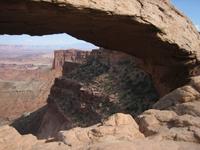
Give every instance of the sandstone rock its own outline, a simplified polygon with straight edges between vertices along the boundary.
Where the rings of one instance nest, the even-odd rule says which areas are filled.
[[[199,102],[196,102],[200,100],[200,76],[196,76],[196,77],[191,78],[190,82],[186,85],[176,89],[169,93],[163,97],[157,102],[153,105],[153,108],[158,109],[171,109],[173,106],[173,109],[176,109],[181,106],[185,104],[183,103],[190,104],[194,102],[194,103],[198,103]],[[183,110],[184,112],[184,109]]]
[[[26,148],[28,150],[30,149],[32,145],[36,143],[36,137],[32,136],[33,135],[28,135],[24,137],[23,137],[13,128],[8,126],[4,126],[0,128],[0,150],[10,150],[17,149],[15,150],[22,149]]]
[[[190,102],[177,105],[176,106],[172,108],[177,114],[182,115],[187,114],[198,117],[200,116],[200,102],[198,101],[193,101],[195,102]]]
[[[90,52],[88,51],[83,51],[75,49],[69,49],[67,50],[58,50],[54,51],[54,59],[53,63],[52,68],[56,70],[62,70],[65,63],[66,62],[71,62],[73,65],[73,63],[77,64],[81,63],[80,64],[86,61],[86,59],[90,54]]]
[[[177,127],[181,126],[180,127],[192,126],[200,128],[200,118],[199,117],[195,117],[188,114],[184,115],[183,115],[172,119],[174,124],[176,124]]]
[[[156,110],[151,109],[153,110],[148,110],[146,111],[138,117],[139,119],[139,123],[140,131],[146,135],[144,136],[148,136],[156,134],[161,132],[162,130],[163,132],[168,130],[168,128],[166,124],[171,121],[171,120],[177,116],[177,114],[172,111],[162,110],[164,111]]]
[[[139,118],[139,123],[140,129],[144,134],[150,138],[163,139],[173,140],[178,141],[193,142],[200,143],[199,136],[199,131],[200,127],[199,124],[200,122],[199,117],[195,117],[188,114],[184,115],[177,115],[174,111],[170,110],[149,110],[140,115]],[[148,136],[153,136],[151,137]]]
[[[126,115],[121,113],[116,113],[118,114],[115,114],[111,116],[107,119],[103,121],[103,125],[109,126],[113,126],[128,125],[134,125],[135,128],[138,128],[138,126],[131,116],[130,115]]]
[[[200,92],[200,76],[194,76],[196,77],[192,77],[189,84],[193,87],[199,92]],[[197,71],[199,71],[198,69]]]
[[[99,128],[99,126],[91,127],[79,130],[80,133],[76,132],[78,131],[77,129],[69,130],[59,134],[63,135],[66,133],[72,131],[71,133],[76,133],[76,135],[71,134],[66,136],[68,137],[63,137],[63,139],[71,137],[72,142],[77,145],[71,145],[69,146],[61,142],[55,141],[54,139],[45,141],[46,140],[37,140],[33,135],[27,135],[21,136],[16,130],[11,127],[7,126],[0,127],[0,150],[56,150],[86,150],[90,149],[95,150],[108,150],[112,149],[129,150],[142,150],[146,149],[151,150],[186,150],[190,149],[195,150],[199,150],[200,146],[199,144],[191,143],[187,142],[183,142],[164,140],[154,138],[150,139],[144,139],[142,135],[142,137],[135,137],[132,139],[120,138],[114,134],[108,136],[100,137],[96,136],[97,139],[93,140],[94,136],[89,136],[81,133],[87,133],[86,129],[92,133],[91,129],[95,128]],[[119,121],[121,126],[125,124],[127,127],[127,123],[134,120],[127,115],[117,114],[111,117],[117,117],[115,116],[122,117],[127,117],[126,121]],[[126,136],[127,132],[124,132],[123,135]],[[77,143],[77,141],[81,141],[81,143]],[[119,127],[116,131],[121,129]],[[86,143],[83,145],[82,144],[82,142]],[[86,142],[91,141],[88,143]]]
[[[131,141],[122,141],[124,140],[116,141],[110,141],[112,142],[107,141],[102,143],[98,143],[91,145],[90,145],[86,148],[82,150],[88,149],[97,150],[108,150],[112,149],[129,150],[147,150],[145,149],[152,150],[189,150],[187,149],[197,150],[200,148],[199,144],[190,143],[186,142],[165,141],[160,141],[150,140],[145,139],[147,140],[136,140],[129,142]]]
[[[193,132],[195,137],[196,137],[196,139],[200,140],[200,129],[196,127],[192,126],[193,127],[189,127],[189,130]]]
[[[199,50],[200,46],[200,35],[190,20],[187,18],[171,5],[169,1],[154,0],[154,3],[150,0],[143,1],[141,0],[108,0],[110,1],[104,0],[66,0],[28,0],[30,1],[19,0],[14,2],[11,0],[2,0],[0,6],[1,6],[0,29],[0,34],[23,34],[40,35],[56,33],[68,33],[80,39],[88,41],[105,48],[127,52],[135,56],[145,59],[144,65],[147,69],[149,64],[152,69],[149,70],[158,86],[157,89],[163,89],[162,94],[165,94],[171,90],[183,85],[187,80],[188,76],[195,75],[195,69],[198,65],[199,58],[200,54]],[[158,77],[156,72],[160,72]]]
[[[143,133],[147,136],[154,135],[148,138],[166,139],[170,140],[183,141],[200,143],[199,135],[200,131],[200,117],[199,119],[200,113],[200,101],[199,95],[200,97],[199,90],[199,76],[192,78],[191,82],[186,85],[175,90],[165,96],[158,101],[153,107],[159,109],[163,110],[149,110],[145,112],[139,116],[139,125]],[[167,118],[164,116],[168,116]],[[173,114],[175,115],[168,115]]]
[[[132,49],[130,45],[134,45],[134,49],[141,49],[146,51],[147,47],[143,48],[140,41],[145,42],[151,34],[160,45],[154,45],[154,43],[149,42],[149,48],[158,47],[165,43],[167,46],[168,42],[171,44],[176,43],[180,48],[193,51],[199,48],[199,33],[188,19],[174,8],[169,2],[156,0],[153,4],[149,1],[123,1],[121,0],[117,2],[113,0],[109,1],[104,0],[100,2],[90,0],[86,1],[74,0],[76,1],[69,0],[65,1],[61,0],[53,1],[49,0],[42,1],[44,0],[34,2],[31,0],[28,4],[24,4],[23,1],[19,2],[11,3],[8,1],[1,1],[2,13],[2,19],[6,19],[3,16],[7,17],[8,23],[15,22],[14,18],[9,18],[9,15],[13,15],[15,12],[16,19],[22,18],[20,21],[25,21],[30,23],[29,26],[22,24],[13,31],[14,23],[12,27],[5,24],[1,24],[1,33],[10,33],[15,31],[15,33],[26,33],[39,34],[61,32],[68,32],[74,35],[78,35],[88,41],[93,41],[98,45],[109,47],[112,49],[123,49],[125,50]],[[116,21],[120,21],[122,25],[118,27],[118,31],[125,39],[119,44],[115,35],[115,34],[120,35],[116,32],[116,28],[109,28],[109,31],[104,29]],[[42,24],[42,19],[36,21],[42,25],[42,29],[36,26],[32,26],[34,20],[38,17],[43,18],[47,18],[47,16],[52,17],[49,24]],[[109,36],[113,37],[106,39],[112,40],[107,42],[107,46],[103,44],[106,41],[102,37],[106,32],[113,33]],[[140,29],[140,32],[147,31],[144,35],[137,37],[137,34],[129,31],[136,29]],[[30,8],[35,15],[30,17],[30,13],[26,10]],[[55,14],[55,10],[59,12],[62,10],[64,13],[61,18],[60,14]],[[5,14],[11,7],[16,8],[15,11],[10,11],[10,13]],[[129,43],[131,38],[137,40],[134,44]],[[46,6],[42,14],[40,13],[42,5]],[[19,16],[19,12],[28,12],[23,16]],[[70,22],[63,20],[63,18],[68,18],[72,17]],[[105,17],[107,22],[103,22],[98,25],[98,21],[102,21]],[[82,33],[74,30],[78,28],[82,28]],[[92,36],[91,30],[94,32],[96,36]],[[62,20],[64,22],[61,24],[56,23]],[[88,26],[93,23],[97,26]],[[85,19],[78,20],[80,16]],[[130,25],[124,23],[129,21]],[[186,31],[184,32],[173,32],[176,31]],[[122,16],[122,18],[117,18],[117,16]],[[132,34],[128,35],[127,36],[127,32]],[[26,14],[29,18],[25,18]],[[190,34],[190,38],[186,37]],[[174,48],[176,52],[178,48]],[[130,16],[127,19],[126,15]],[[136,47],[140,44],[139,48]],[[58,7],[52,7],[53,5]],[[56,25],[56,28],[53,26]]]
[[[94,143],[101,141],[101,142],[109,140],[109,141],[116,140],[131,140],[140,138],[144,138],[143,134],[140,133],[138,126],[132,117],[129,115],[119,113],[111,116],[106,120],[105,120],[100,124],[95,125],[87,128],[75,128],[68,131],[61,131],[58,135],[58,140],[62,141],[66,144],[73,147],[77,147],[77,145],[81,147],[85,146],[89,144]]]
[[[63,143],[57,142],[46,143],[45,140],[40,140],[39,142],[35,136],[31,135],[25,135],[23,136],[18,133],[14,128],[7,126],[2,126],[4,127],[0,127],[0,150],[42,150],[56,150],[54,149],[62,150],[66,150],[70,148],[66,146],[68,145],[64,145]]]
[[[1,14],[0,33],[20,34],[25,33],[36,35],[64,32],[106,48],[127,52],[145,60],[141,65],[148,70],[156,84],[157,89],[162,88],[164,94],[184,84],[188,81],[188,77],[198,75],[198,63],[200,59],[200,35],[190,21],[173,7],[168,0],[164,1],[156,0],[153,2],[149,0],[144,1],[140,0],[109,0],[111,1],[103,0],[102,1],[96,0],[31,0],[27,1],[19,0],[17,1],[9,0],[0,1]],[[198,81],[194,80],[193,85],[185,86],[174,91],[159,101],[153,108],[165,109],[169,110],[150,110],[139,116],[139,123],[141,130],[147,136],[153,135],[146,140],[139,131],[135,122],[130,120],[130,116],[126,119],[120,118],[118,114],[103,122],[94,126],[82,129],[76,128],[68,131],[60,132],[58,138],[68,145],[61,145],[65,148],[71,147],[76,148],[77,144],[80,149],[109,149],[113,148],[128,149],[132,148],[138,149],[170,149],[174,150],[183,149],[199,149],[199,137],[199,119],[194,117],[199,117],[198,101],[199,97],[199,90]],[[66,110],[73,110],[68,113],[69,118],[78,112],[79,115],[85,113],[85,116],[94,112],[90,120],[100,120],[102,109],[96,110],[101,103],[87,100],[93,97],[89,92],[84,94],[80,91],[81,85],[61,79],[56,82],[60,82],[59,86],[52,88],[52,91],[57,91],[51,95],[48,102],[52,104],[56,101],[57,94],[71,99],[65,103],[67,107],[64,107],[62,101],[56,111],[61,112]],[[10,132],[6,128],[6,132],[2,131],[6,142],[1,144],[4,149],[22,149],[21,143],[9,143],[11,136],[4,136]],[[50,148],[58,149],[61,148],[59,143],[40,143],[32,145],[37,149]],[[82,104],[78,103],[73,100],[80,96],[85,98]],[[14,140],[19,141],[21,136],[17,133],[14,133]],[[31,137],[31,143],[35,143],[35,139]],[[90,103],[95,102],[90,105],[85,105],[85,103]],[[78,95],[73,95],[74,90]],[[130,100],[125,107],[130,105]],[[189,140],[191,143],[184,142]],[[70,90],[66,90],[70,86]],[[92,91],[96,88],[92,87]],[[134,138],[142,138],[137,140]],[[160,138],[162,140],[155,140]]]
[[[200,93],[197,91],[191,86],[187,85],[188,86],[181,87],[177,89],[176,89],[168,94],[162,98],[155,104],[154,104],[153,108],[158,109],[167,109],[167,108],[175,105],[179,103],[183,103],[199,100],[200,98]]]
[[[45,143],[33,145],[31,150],[71,150],[69,149],[71,148],[66,145],[62,143],[56,142],[52,142],[48,143]],[[26,150],[25,148],[24,150]]]

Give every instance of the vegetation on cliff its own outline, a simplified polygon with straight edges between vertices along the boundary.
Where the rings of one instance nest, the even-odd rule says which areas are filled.
[[[70,73],[65,76],[68,78],[73,79],[78,81],[82,83],[86,89],[91,89],[95,93],[101,93],[104,97],[108,97],[110,101],[119,106],[120,110],[135,115],[139,114],[145,110],[149,109],[155,103],[158,98],[158,95],[151,80],[151,76],[145,72],[137,66],[134,58],[128,55],[123,59],[115,60],[113,61],[112,55],[121,55],[118,53],[106,52],[107,58],[101,56],[95,57],[90,57],[85,64],[83,64],[79,67]]]

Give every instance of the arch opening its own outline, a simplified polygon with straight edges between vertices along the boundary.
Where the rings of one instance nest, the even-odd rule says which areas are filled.
[[[117,112],[121,112],[130,113],[135,116],[148,109],[158,100],[159,96],[153,84],[151,76],[138,65],[140,61],[135,57],[124,53],[97,47],[89,43],[75,39],[71,37],[67,40],[68,37],[65,34],[60,37],[58,35],[38,37],[33,37],[26,35],[19,36],[13,35],[8,35],[0,36],[1,42],[0,48],[2,52],[0,64],[4,63],[0,70],[13,72],[14,75],[9,75],[8,79],[1,77],[5,81],[0,82],[0,85],[4,85],[4,82],[11,84],[6,86],[9,90],[14,84],[15,90],[11,92],[11,98],[7,97],[6,101],[3,105],[8,104],[10,109],[3,111],[9,114],[1,114],[0,116],[7,115],[8,121],[16,120],[11,124],[22,134],[32,133],[40,138],[46,138],[48,133],[52,136],[54,135],[41,128],[45,126],[45,117],[48,118],[49,112],[53,116],[59,115],[53,119],[59,120],[48,119],[54,122],[58,122],[58,126],[65,122],[66,124],[66,116],[74,118],[73,123],[82,127],[92,125],[99,122],[103,118]],[[79,107],[71,109],[66,109],[70,106],[81,105]],[[54,52],[54,61],[48,54]],[[72,123],[71,126],[65,127],[69,129],[73,127]],[[43,91],[37,94],[37,89]],[[33,91],[32,95],[25,93]],[[19,95],[12,97],[15,92]],[[82,51],[76,48],[82,47]],[[75,115],[70,111],[76,111]],[[69,50],[59,50],[64,48]],[[58,79],[54,80],[55,77],[59,77]],[[48,105],[45,106],[47,99]],[[8,102],[14,100],[14,103]],[[7,65],[5,60],[8,60]],[[72,95],[68,93],[71,91]],[[91,109],[93,106],[95,110]],[[43,56],[49,56],[48,58]],[[17,97],[19,99],[13,99]],[[75,102],[79,104],[73,104]],[[3,86],[2,88],[7,88]],[[67,97],[72,97],[67,99]]]
[[[138,1],[128,3],[121,1],[117,4],[110,2],[100,4],[89,1],[87,3],[80,1],[45,1],[19,0],[15,1],[9,0],[4,0],[0,2],[1,6],[0,23],[0,34],[21,34],[40,35],[60,33],[67,33],[79,39],[82,39],[104,48],[125,52],[142,59],[142,64],[146,70],[150,73],[161,96],[178,87],[188,82],[188,78],[193,75],[191,72],[198,64],[198,53],[196,53],[196,49],[198,49],[198,44],[199,40],[191,40],[194,39],[198,39],[199,34],[189,20],[175,9],[168,1],[162,2],[158,2],[159,6],[153,3],[147,2],[141,5]],[[150,16],[147,14],[152,14],[151,9],[145,9],[149,7],[156,11]],[[180,19],[183,24],[180,24],[175,20]],[[181,30],[175,34],[174,35],[174,30]],[[126,10],[120,7],[122,6],[128,7]],[[190,39],[187,38],[189,33]],[[187,45],[191,42],[190,46]],[[187,30],[184,28],[190,28]]]
[[[25,35],[0,35],[0,100],[0,107],[2,108],[0,111],[0,125],[9,124],[13,122],[17,118],[29,115],[30,113],[35,111],[46,104],[47,98],[55,78],[61,76],[60,72],[53,69],[54,51],[57,50],[64,50],[69,49],[73,51],[90,51],[93,49],[98,47],[84,41],[81,41],[66,34],[51,35],[39,36],[32,36],[23,34]]]

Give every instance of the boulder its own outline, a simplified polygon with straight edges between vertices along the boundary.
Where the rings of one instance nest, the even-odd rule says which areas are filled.
[[[176,89],[163,97],[156,103],[154,104],[153,108],[158,109],[167,109],[169,107],[173,106],[177,104],[189,102],[199,100],[200,98],[200,94],[196,89],[189,85],[187,85],[182,87],[181,87],[177,89]]]
[[[106,141],[119,140],[131,140],[140,138],[143,139],[144,137],[142,133],[140,133],[139,128],[137,124],[131,116],[119,113],[118,113],[111,116],[107,119],[103,121],[99,124],[89,127],[85,128],[75,128],[68,131],[60,131],[58,134],[57,139],[61,141],[62,141],[69,146],[73,147],[77,147],[78,146],[83,147],[89,144],[94,143]]]
[[[196,139],[191,137],[192,131],[196,137],[200,138],[200,130],[196,127],[190,127],[190,132],[187,131],[186,128],[177,130],[170,129],[173,134],[177,134],[175,140],[169,138],[162,138],[168,136],[167,134],[163,135],[152,136],[145,138],[143,134],[139,131],[138,126],[132,117],[129,115],[119,113],[111,116],[107,119],[96,125],[85,128],[76,128],[66,131],[61,131],[58,135],[57,139],[37,140],[37,138],[32,135],[20,135],[13,127],[7,126],[0,127],[0,150],[63,150],[86,150],[90,149],[95,150],[108,150],[112,149],[129,150],[142,150],[146,149],[151,150],[186,150],[190,149],[195,150],[200,150],[200,144],[194,143]],[[165,117],[163,120],[168,120],[171,118]],[[182,118],[183,121],[187,119]]]
[[[97,150],[108,150],[112,149],[129,150],[186,150],[190,149],[195,150],[199,150],[200,147],[199,144],[197,144],[186,142],[178,142],[165,140],[163,141],[155,140],[151,140],[145,139],[147,140],[143,140],[137,139],[139,140],[134,140],[133,142],[120,140],[121,141],[113,141],[111,142],[107,141],[102,143],[92,144],[94,145],[90,145],[86,148],[82,150],[84,150],[88,149]]]
[[[198,115],[196,115],[197,111],[199,112],[198,108],[197,110],[188,108],[187,109],[188,103],[183,103],[173,107],[171,107],[175,110],[150,110],[146,111],[138,117],[139,122],[140,130],[146,136],[151,139],[151,138],[162,139],[173,140],[178,141],[191,142],[200,143],[199,132],[200,134],[200,119]],[[193,105],[198,106],[195,102],[191,102],[188,104]],[[186,108],[182,107],[186,105]]]
[[[42,150],[54,150],[56,149],[61,150],[65,150],[69,149],[66,144],[65,146],[63,143],[57,142],[46,143],[46,141],[44,140],[36,140],[38,139],[34,136],[29,134],[30,135],[23,135],[23,136],[18,133],[13,127],[7,126],[4,126],[0,127],[0,150]]]

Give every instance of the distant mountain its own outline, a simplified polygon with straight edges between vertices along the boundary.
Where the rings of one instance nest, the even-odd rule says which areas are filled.
[[[33,54],[50,53],[54,51],[54,50],[67,49],[74,48],[78,49],[85,50],[89,51],[93,49],[95,47],[89,47],[87,46],[83,43],[77,44],[77,43],[75,44],[71,43],[73,44],[63,45],[0,45],[0,58],[6,57],[7,58],[18,57],[24,55]]]
[[[42,53],[53,52],[53,49],[45,47],[37,46],[33,46],[17,45],[0,45],[0,58],[4,57],[8,58],[17,57],[30,54],[35,54]]]

